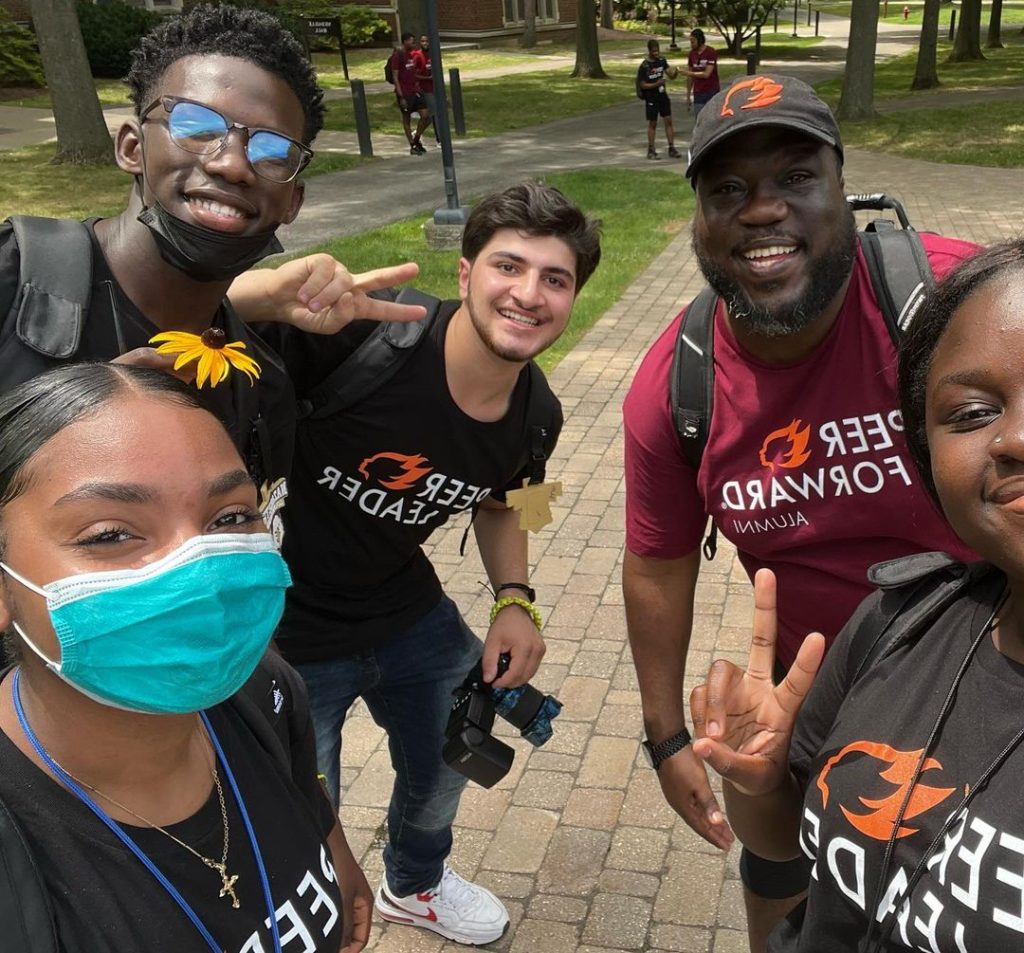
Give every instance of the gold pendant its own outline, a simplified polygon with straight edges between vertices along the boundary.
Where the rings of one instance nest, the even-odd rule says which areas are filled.
[[[238,909],[240,904],[234,889],[234,885],[239,880],[238,875],[228,875],[225,863],[211,862],[208,864],[218,872],[222,879],[222,887],[219,893],[220,898],[230,897],[231,902],[233,909]]]
[[[520,515],[519,526],[522,530],[536,532],[553,521],[550,504],[562,494],[562,485],[560,481],[530,484],[528,480],[523,480],[523,487],[506,493],[507,506],[518,511]]]

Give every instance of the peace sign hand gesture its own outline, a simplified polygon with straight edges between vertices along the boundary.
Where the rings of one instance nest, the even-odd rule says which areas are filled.
[[[774,686],[772,679],[777,634],[776,579],[770,570],[760,569],[754,579],[754,610],[751,651],[746,671],[725,660],[715,661],[710,668],[707,682],[693,690],[690,699],[691,714],[695,730],[694,753],[710,765],[740,793],[755,797],[771,793],[781,787],[789,775],[788,760],[790,742],[797,714],[811,686],[825,651],[825,639],[820,633],[813,633],[804,640],[793,665],[780,685]]]

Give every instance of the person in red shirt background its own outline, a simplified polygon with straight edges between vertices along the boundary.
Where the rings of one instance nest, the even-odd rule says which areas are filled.
[[[717,52],[706,44],[705,33],[698,28],[691,31],[690,36],[691,51],[688,55],[687,82],[687,105],[691,107],[695,119],[703,107],[720,89],[720,83],[717,64]]]
[[[416,48],[416,40],[413,32],[402,33],[401,45],[394,50],[391,57],[391,79],[402,118],[403,127],[412,155],[423,155],[426,151],[420,140],[423,130],[430,124],[432,113],[423,95],[417,75],[417,64],[414,55]],[[411,128],[411,117],[415,111],[419,117],[414,135]]]
[[[433,118],[436,111],[431,57],[428,36],[421,35],[419,41],[419,47],[413,50],[411,55],[413,59],[416,77],[422,94],[427,104],[431,117],[431,123],[434,127],[434,138],[438,140],[436,125]]]

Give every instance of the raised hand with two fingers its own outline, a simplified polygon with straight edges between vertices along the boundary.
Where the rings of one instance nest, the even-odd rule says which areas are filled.
[[[771,793],[783,786],[789,777],[788,759],[790,742],[798,713],[817,673],[825,651],[825,638],[817,632],[807,636],[783,681],[775,686],[772,678],[777,634],[776,581],[772,571],[763,568],[755,575],[752,645],[746,670],[726,660],[715,661],[709,670],[707,682],[692,690],[690,704],[695,736],[693,752],[739,792],[751,798]]]

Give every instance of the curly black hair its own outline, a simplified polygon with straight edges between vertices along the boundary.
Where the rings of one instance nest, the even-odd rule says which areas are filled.
[[[1004,273],[1024,271],[1024,238],[995,245],[962,263],[943,280],[927,298],[901,343],[899,357],[898,390],[907,447],[929,493],[938,502],[937,494],[931,471],[931,461],[926,432],[926,386],[936,348],[955,314],[964,303],[984,285]]]
[[[244,59],[284,80],[296,95],[304,111],[304,142],[308,145],[322,128],[324,114],[323,91],[318,85],[315,72],[298,41],[270,14],[257,10],[224,5],[202,4],[179,16],[169,17],[141,40],[139,47],[132,52],[132,64],[125,78],[138,116],[156,94],[156,87],[166,70],[179,59],[192,55],[221,55]]]

